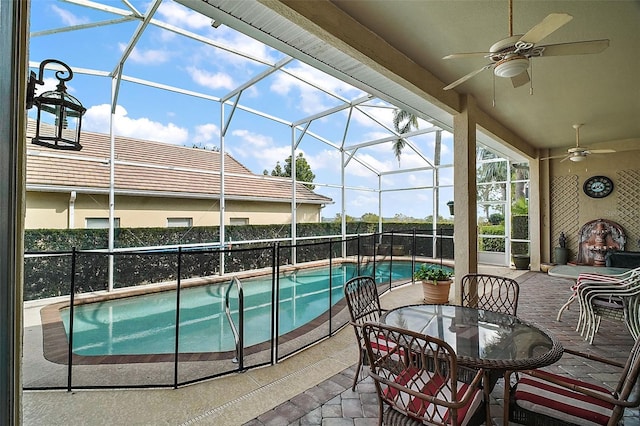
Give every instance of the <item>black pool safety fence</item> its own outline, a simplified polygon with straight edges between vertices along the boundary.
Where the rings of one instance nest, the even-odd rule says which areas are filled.
[[[25,390],[178,387],[253,368],[274,364],[334,334],[349,322],[342,290],[344,283],[355,276],[367,275],[376,277],[381,293],[412,281],[413,271],[427,260],[442,264],[453,258],[452,235],[414,231],[410,233],[389,233],[360,235],[344,239],[316,238],[293,245],[279,242],[227,246],[154,248],[122,250],[112,252],[75,250],[69,252],[27,253],[25,264],[25,293],[30,286],[41,297],[58,297],[25,302],[25,316],[23,386]],[[30,278],[38,277],[39,282],[29,282]]]

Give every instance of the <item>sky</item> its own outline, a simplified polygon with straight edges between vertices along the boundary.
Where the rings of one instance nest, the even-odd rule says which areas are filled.
[[[210,148],[221,146],[222,113],[227,120],[232,109],[229,104],[222,109],[219,100],[287,56],[224,25],[214,28],[210,19],[169,0],[164,0],[153,18],[165,26],[149,25],[123,64],[123,80],[118,91],[114,132],[118,135],[180,145]],[[49,58],[63,61],[75,70],[73,79],[67,84],[69,93],[78,98],[87,109],[82,126],[83,130],[109,133],[112,79],[107,76],[117,68],[140,20],[122,20],[130,10],[123,1],[100,0],[103,11],[68,2],[53,0],[31,0],[31,20],[30,61],[37,63]],[[298,138],[300,130],[293,135],[289,124],[367,95],[362,91],[294,59],[278,71],[243,91],[224,138],[225,151],[256,174],[271,170],[291,154],[292,137]],[[336,147],[353,145],[391,136],[394,106],[374,97],[349,113],[349,109],[312,121],[295,154],[302,152],[315,174],[316,192],[335,200],[322,211],[322,217],[332,217],[341,212],[341,151]],[[358,149],[355,155],[364,164],[351,160],[345,169],[345,214],[356,217],[369,213],[378,213],[378,172],[425,167],[427,162],[409,148],[405,148],[399,165],[389,142]],[[433,191],[424,188],[433,186],[433,172],[414,171],[382,176],[382,215],[389,218],[398,215],[421,218],[433,215]],[[450,217],[446,203],[453,198],[453,168],[441,168],[439,180],[442,187],[439,202],[441,216]],[[433,159],[435,131],[408,139],[429,161]],[[443,131],[441,165],[453,165],[452,134]],[[54,88],[56,81],[52,71],[46,71],[44,86],[39,86],[37,94]],[[165,28],[179,27],[208,40],[205,44]],[[143,14],[149,7],[149,1],[130,0],[129,4]],[[145,81],[176,88],[183,93],[150,87]],[[431,123],[420,119],[419,130],[431,129]],[[110,23],[90,28],[86,26],[98,22]],[[67,27],[76,28],[71,31],[55,31]],[[407,192],[402,188],[418,188]]]

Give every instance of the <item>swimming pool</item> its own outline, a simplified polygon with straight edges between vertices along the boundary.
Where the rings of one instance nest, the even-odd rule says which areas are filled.
[[[175,352],[176,300],[176,291],[169,291],[145,295],[79,305],[74,307],[73,352],[78,355],[90,356],[119,355],[167,354]],[[227,282],[184,289],[180,291],[180,323],[179,352],[185,353],[233,351],[235,347],[234,339],[224,311],[224,300]],[[303,269],[280,274],[279,311],[279,336],[283,335],[312,321],[329,310],[329,266],[322,268]],[[269,341],[272,309],[272,284],[270,276],[243,280],[245,310],[244,319],[244,331],[245,347]],[[342,289],[345,282],[358,274],[357,265],[349,262],[332,267],[331,303],[335,306],[343,297]],[[391,281],[410,279],[412,275],[411,262],[392,262]],[[375,265],[377,283],[389,281],[389,263],[380,262]],[[70,310],[67,308],[59,311],[68,336]],[[231,293],[232,316],[238,324],[237,296]],[[360,268],[359,275],[373,275],[373,263]]]

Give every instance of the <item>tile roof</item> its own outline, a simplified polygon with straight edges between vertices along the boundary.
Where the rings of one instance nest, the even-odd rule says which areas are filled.
[[[138,195],[195,198],[217,198],[219,194],[221,156],[219,152],[158,142],[115,136],[115,183],[116,193],[134,193]],[[109,156],[110,144],[109,135],[82,131],[81,142],[84,148],[80,151],[58,151],[28,143],[27,147],[27,190],[63,190],[75,189],[90,193],[106,192],[109,188]],[[225,194],[227,199],[290,202],[292,184],[288,178],[269,177],[255,174],[229,155],[225,153]],[[323,204],[332,203],[332,199],[315,193],[301,184],[297,184],[296,200],[300,203]],[[27,135],[29,143],[35,132],[34,125],[30,120]]]

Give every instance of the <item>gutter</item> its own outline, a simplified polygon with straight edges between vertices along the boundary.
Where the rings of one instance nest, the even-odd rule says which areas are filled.
[[[180,198],[210,200],[220,200],[219,194],[187,193],[156,191],[131,190],[123,189],[116,189],[114,194],[122,196],[156,197],[159,198]],[[26,189],[27,192],[41,192],[68,193],[105,195],[109,194],[109,188],[85,187],[61,186],[52,186],[32,184],[27,184]],[[284,203],[291,204],[291,199],[289,198],[254,197],[250,196],[230,196],[225,194],[226,200]],[[315,199],[310,200],[306,199],[297,204],[315,204],[322,205],[335,203],[330,199]]]

